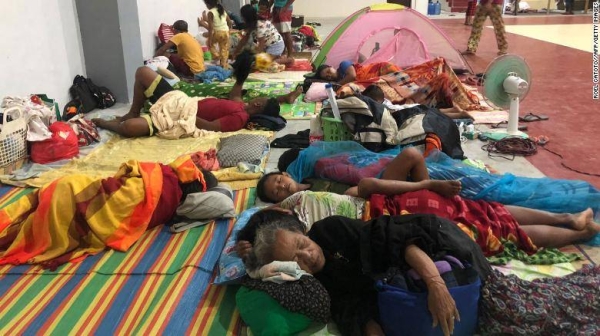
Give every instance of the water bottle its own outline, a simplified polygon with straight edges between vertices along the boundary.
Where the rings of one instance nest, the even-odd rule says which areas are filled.
[[[435,15],[435,5],[432,0],[429,0],[427,14],[430,15]]]
[[[333,112],[335,118],[341,120],[341,116],[339,110],[336,99],[332,84],[329,83],[325,86],[328,97],[329,102]]]
[[[441,13],[441,4],[438,0],[435,4],[435,15],[440,15]]]

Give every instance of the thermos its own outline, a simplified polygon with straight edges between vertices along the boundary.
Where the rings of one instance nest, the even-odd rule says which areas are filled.
[[[332,109],[335,118],[339,120],[341,120],[341,116],[339,110],[336,99],[332,84],[329,83],[325,86],[328,97],[329,103]]]

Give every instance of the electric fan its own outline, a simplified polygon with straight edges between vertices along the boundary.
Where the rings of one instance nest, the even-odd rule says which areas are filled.
[[[484,77],[484,96],[495,105],[504,108],[509,108],[509,116],[507,128],[492,130],[483,134],[494,140],[499,140],[508,136],[514,136],[526,138],[528,135],[518,130],[519,114],[519,104],[525,97],[528,93],[531,85],[531,72],[529,67],[523,58],[517,55],[508,54],[497,57],[487,68]]]

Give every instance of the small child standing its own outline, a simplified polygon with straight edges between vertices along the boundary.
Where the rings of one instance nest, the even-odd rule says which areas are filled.
[[[476,8],[477,0],[471,0],[468,2],[467,11],[466,9],[465,25],[471,26],[473,21],[473,16],[474,18]]]
[[[258,16],[260,20],[271,20],[271,5],[272,5],[269,0],[262,0],[258,1],[258,11],[257,9]]]
[[[208,25],[208,38],[207,45],[209,46],[213,59],[220,61],[220,65],[224,68],[228,67],[229,47],[229,29],[231,28],[232,24],[231,20],[225,11],[222,5],[218,3],[218,0],[203,0],[209,10],[207,17]],[[216,48],[217,44],[219,48],[218,53]]]

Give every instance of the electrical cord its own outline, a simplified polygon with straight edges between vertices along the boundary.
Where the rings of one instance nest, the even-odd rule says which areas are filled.
[[[516,156],[530,156],[537,153],[537,146],[535,142],[529,139],[518,137],[507,137],[497,141],[491,141],[481,147],[483,151],[487,151],[490,158],[499,157],[513,161]],[[512,155],[512,157],[508,157],[504,155]]]

